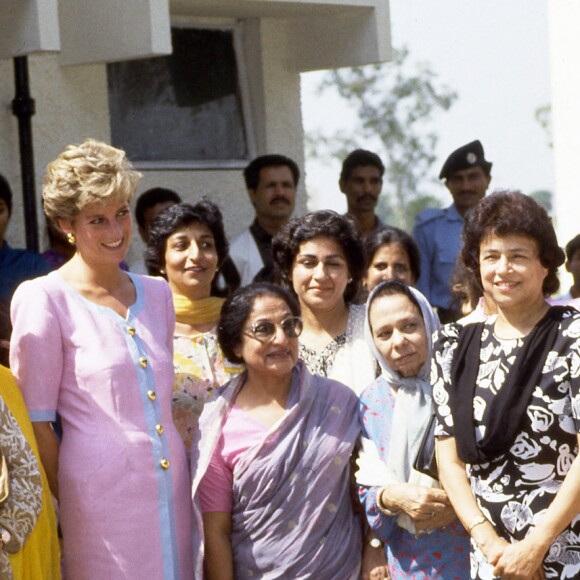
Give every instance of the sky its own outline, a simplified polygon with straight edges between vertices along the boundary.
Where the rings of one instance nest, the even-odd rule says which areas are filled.
[[[412,60],[429,62],[439,81],[458,93],[458,98],[450,110],[439,114],[431,127],[440,135],[433,172],[435,178],[446,157],[456,148],[477,138],[484,146],[486,158],[493,162],[491,191],[496,188],[516,188],[528,193],[543,189],[554,190],[554,166],[548,137],[535,118],[535,109],[550,103],[550,82],[548,40],[547,0],[436,0],[390,0],[392,46],[408,45]],[[303,119],[305,132],[326,127],[335,128],[338,120],[356,134],[356,120],[350,108],[341,103],[340,98],[325,93],[324,101],[315,90],[324,72],[302,74]],[[341,165],[336,161],[329,165],[306,160],[306,186],[309,196],[309,208],[313,210],[328,207],[341,211],[346,209],[345,199],[336,186]],[[450,203],[450,197],[443,185],[436,184],[430,192],[437,194],[445,204]]]

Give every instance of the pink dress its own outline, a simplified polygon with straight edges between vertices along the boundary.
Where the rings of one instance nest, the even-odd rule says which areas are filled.
[[[63,434],[59,459],[60,517],[64,540],[65,577],[76,580],[140,578],[170,579],[192,578],[190,483],[185,448],[171,418],[171,397],[173,386],[172,340],[174,317],[171,294],[164,280],[131,275],[137,296],[125,319],[110,309],[86,300],[64,281],[57,271],[46,276],[21,284],[12,301],[13,334],[11,344],[11,367],[22,390],[33,421],[54,421],[57,412],[62,419]]]

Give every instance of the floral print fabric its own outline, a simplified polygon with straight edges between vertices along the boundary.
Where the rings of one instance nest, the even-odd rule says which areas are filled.
[[[0,527],[9,531],[12,537],[9,543],[0,552],[0,578],[7,580],[13,579],[12,570],[6,552],[14,553],[20,550],[34,527],[42,508],[42,498],[41,477],[38,465],[31,448],[13,416],[5,404],[4,400],[0,396],[0,448],[6,459],[8,469],[10,490],[8,498],[0,507]]]
[[[196,334],[192,336],[174,335],[174,354],[175,382],[172,403],[174,423],[189,450],[205,402],[213,396],[215,388],[225,383],[238,374],[243,370],[243,365],[232,363],[225,359],[217,341],[216,328],[207,332]]]
[[[345,346],[346,342],[346,333],[342,333],[326,345],[322,351],[318,352],[302,344],[299,345],[299,356],[306,364],[311,373],[320,376],[327,377],[339,350]]]
[[[378,365],[366,341],[364,334],[364,324],[366,313],[366,308],[365,304],[356,305],[350,304],[346,332],[338,336],[319,352],[308,348],[300,342],[299,349],[299,356],[306,364],[309,371],[313,374],[336,380],[346,385],[358,395],[376,378],[379,373]]]
[[[365,510],[368,524],[383,542],[391,579],[396,580],[463,580],[467,577],[469,565],[469,542],[467,534],[458,520],[444,528],[438,529],[428,534],[414,535],[397,525],[397,518],[383,515],[377,507],[376,497],[380,487],[370,487],[358,486],[359,498]],[[392,434],[392,424],[395,401],[395,394],[382,376],[363,391],[359,403],[359,415],[363,429],[363,435],[374,442],[381,458],[387,463]]]
[[[539,383],[534,389],[527,413],[516,438],[508,452],[490,463],[466,466],[473,493],[483,513],[494,525],[499,534],[508,540],[515,541],[523,539],[534,525],[541,524],[542,515],[552,502],[578,452],[577,435],[580,430],[580,314],[565,314],[560,324],[558,337],[544,364]],[[478,441],[484,436],[489,402],[500,391],[523,344],[522,339],[502,340],[493,333],[494,317],[487,321],[482,335],[479,370],[473,405],[476,434]],[[444,327],[437,336],[432,373],[433,397],[437,410],[439,423],[436,434],[456,436],[450,411],[448,390],[453,354],[457,348],[460,325],[451,324]],[[577,548],[580,535],[580,513],[554,541],[544,561],[546,578],[580,578],[580,553]],[[471,578],[491,578],[490,567],[472,542]]]

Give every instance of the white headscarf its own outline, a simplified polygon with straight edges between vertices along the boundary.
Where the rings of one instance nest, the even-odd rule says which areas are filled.
[[[365,337],[370,348],[380,365],[383,377],[387,384],[396,391],[396,397],[391,428],[391,438],[388,458],[386,464],[380,460],[376,447],[369,439],[363,439],[361,453],[357,461],[359,468],[356,474],[357,482],[363,485],[386,485],[403,482],[435,488],[439,484],[431,478],[414,470],[412,466],[433,411],[430,379],[430,370],[433,347],[432,338],[434,332],[440,328],[440,321],[425,297],[413,287],[408,288],[419,305],[425,328],[428,352],[428,357],[415,377],[403,377],[391,367],[375,346],[369,320],[370,306],[384,285],[382,282],[371,291],[366,304]],[[413,521],[403,513],[398,516],[398,525],[413,533],[417,533]]]

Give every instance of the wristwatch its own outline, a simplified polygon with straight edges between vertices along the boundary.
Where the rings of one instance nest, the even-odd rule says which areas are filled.
[[[7,544],[10,542],[11,538],[12,537],[10,532],[4,528],[0,528],[0,542],[2,542],[2,548]]]
[[[379,539],[380,538],[374,537],[368,541],[369,546],[375,549],[382,548],[383,544],[381,540]]]

